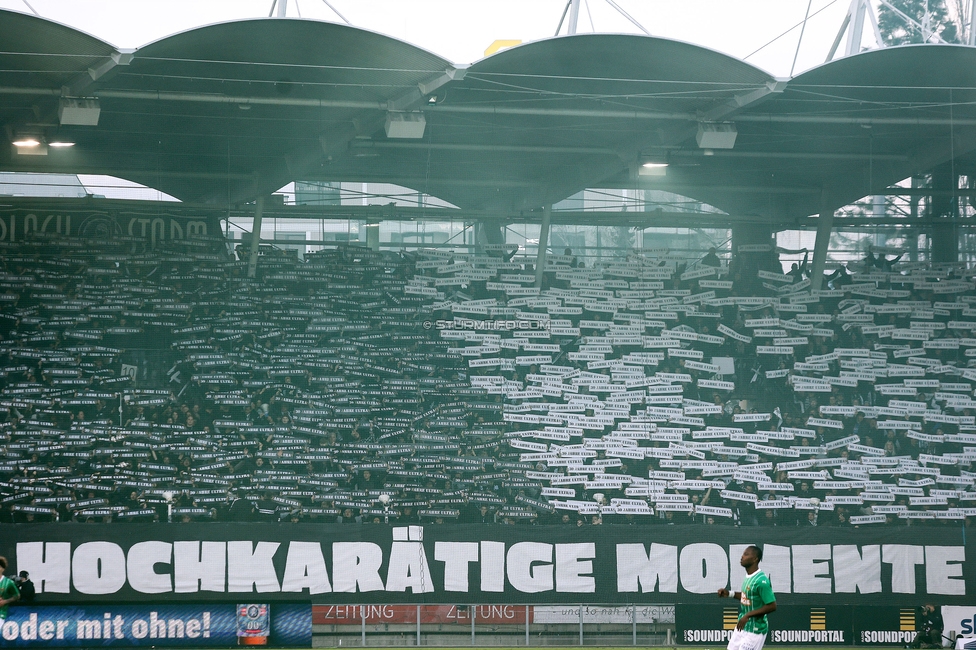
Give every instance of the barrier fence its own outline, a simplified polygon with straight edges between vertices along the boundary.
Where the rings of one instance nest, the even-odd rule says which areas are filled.
[[[712,605],[683,604],[673,605],[646,604],[607,605],[597,604],[561,605],[314,605],[311,612],[316,647],[367,646],[574,646],[725,645],[738,620],[738,604],[729,600]],[[815,607],[789,604],[781,606],[771,617],[767,645],[904,646],[914,640],[916,633],[916,607],[842,606]],[[976,607],[944,607],[953,614],[947,617],[945,634],[973,632],[964,623],[976,618]]]
[[[259,597],[235,604],[30,605],[12,607],[8,619],[0,623],[0,636],[4,647],[224,647],[242,645],[266,645],[274,647],[487,647],[725,645],[734,630],[738,616],[737,602],[727,600],[711,605],[687,604],[668,605],[640,603],[620,604],[323,604],[263,602]],[[771,617],[766,645],[905,646],[915,639],[917,608],[890,606],[812,606],[783,603]],[[943,606],[946,639],[974,634],[976,606]]]
[[[619,605],[578,604],[544,605],[455,604],[447,605],[314,605],[311,612],[316,645],[320,647],[413,645],[418,646],[584,646],[662,645],[672,643],[675,618],[675,605],[633,604]]]

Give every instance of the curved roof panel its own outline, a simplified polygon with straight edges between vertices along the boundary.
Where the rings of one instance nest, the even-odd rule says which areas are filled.
[[[21,130],[33,131],[37,128],[23,129],[24,125],[56,121],[57,98],[63,87],[90,80],[88,69],[96,69],[117,52],[112,45],[65,25],[27,14],[0,9],[0,86],[10,90],[0,100],[0,124],[12,135]]]
[[[805,86],[873,86],[882,88],[893,83],[900,85],[907,77],[913,79],[913,86],[918,88],[967,87],[971,88],[976,77],[971,65],[976,55],[976,50],[968,46],[940,44],[916,44],[870,50],[852,56],[834,60],[806,71],[794,78],[790,85]]]
[[[103,111],[97,129],[79,130],[77,151],[86,150],[86,163],[118,176],[144,183],[186,200],[209,201],[240,200],[261,191],[270,191],[306,173],[307,168],[341,148],[362,129],[382,128],[388,103],[404,102],[404,108],[422,98],[417,85],[445,74],[452,67],[448,61],[407,43],[358,28],[319,21],[282,19],[261,19],[221,23],[179,33],[138,49],[127,64],[117,66],[96,85]]]
[[[114,87],[157,91],[218,92],[230,95],[266,95],[280,97],[320,97],[326,92],[331,97],[383,101],[416,86],[417,79],[423,79],[451,67],[450,62],[417,47],[390,37],[353,27],[321,21],[286,19],[256,19],[215,24],[182,32],[139,48],[131,64],[114,83]]]
[[[3,51],[0,55],[0,86],[24,86],[38,88],[58,88],[69,83],[76,77],[117,51],[112,45],[68,26],[32,15],[0,9],[0,41]]]
[[[580,34],[542,40],[501,51],[470,66],[462,86],[475,99],[496,102],[543,102],[550,104],[589,102],[603,106],[646,110],[679,111],[700,108],[702,104],[773,81],[769,74],[742,61],[700,46],[666,39],[632,35]]]
[[[376,142],[377,148],[396,147],[396,151],[383,150],[390,174],[402,170],[430,169],[419,188],[464,206],[498,210],[518,210],[556,200],[610,175],[634,168],[642,155],[693,137],[695,115],[718,109],[740,95],[764,91],[775,79],[751,65],[698,46],[664,39],[629,35],[584,34],[543,40],[503,51],[470,66],[426,112],[431,149],[398,143]],[[402,178],[397,183],[417,188],[416,179]]]
[[[823,204],[839,206],[976,149],[976,48],[928,45],[877,50],[832,62],[785,83],[746,63],[696,45],[645,36],[589,34],[553,38],[506,50],[459,70],[438,56],[395,39],[345,25],[307,20],[275,19],[244,20],[202,27],[168,37],[121,56],[112,46],[57,23],[5,10],[0,13],[0,37],[8,54],[0,55],[0,119],[8,132],[31,122],[57,127],[57,101],[65,84],[99,98],[102,114],[97,127],[60,128],[76,139],[77,147],[43,156],[21,156],[0,145],[0,170],[109,174],[143,183],[185,200],[221,204],[242,202],[296,179],[393,183],[438,196],[456,205],[500,216],[556,202],[588,186],[660,189],[699,199],[733,214],[782,219],[817,213]],[[695,141],[700,122],[733,121],[739,133],[733,149],[701,150]],[[388,138],[383,127],[389,110],[422,112],[427,123],[422,139]],[[670,163],[665,177],[645,178],[636,174],[642,160],[663,158]]]
[[[754,186],[760,184],[796,190],[792,198],[780,193],[779,208],[795,216],[818,213],[821,205],[820,189],[827,205],[841,206],[898,181],[975,150],[976,142],[976,48],[940,45],[924,45],[880,49],[833,61],[795,77],[776,98],[734,117],[739,134],[735,149],[710,159],[698,158],[701,190],[696,196],[707,201],[718,199],[721,207],[735,211],[755,210],[761,204],[760,193],[737,192],[720,198],[704,179],[724,179],[719,185]],[[734,167],[722,162],[736,160]]]

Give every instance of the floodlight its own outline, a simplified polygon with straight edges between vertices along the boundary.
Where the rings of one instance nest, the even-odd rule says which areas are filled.
[[[59,121],[61,125],[94,126],[98,125],[100,113],[100,105],[98,99],[92,98],[78,98],[62,97],[59,103]]]
[[[391,111],[387,113],[385,128],[387,137],[393,139],[419,139],[423,138],[426,125],[426,121],[422,112],[397,112]]]
[[[13,154],[22,155],[45,156],[48,154],[48,146],[44,139],[41,135],[29,133],[15,134],[12,143]]]
[[[696,138],[699,148],[704,149],[733,149],[737,136],[737,130],[734,124],[730,122],[700,122],[698,125],[698,130]]]
[[[669,163],[663,159],[655,159],[651,160],[646,160],[642,162],[638,170],[638,176],[666,176],[667,170]]]

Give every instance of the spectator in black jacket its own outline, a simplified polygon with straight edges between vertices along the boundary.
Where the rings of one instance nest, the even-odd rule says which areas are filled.
[[[30,580],[28,571],[22,570],[15,580],[20,593],[20,598],[17,602],[20,604],[31,604],[34,600],[36,592],[33,582]]]
[[[917,627],[919,631],[912,643],[910,647],[917,648],[942,648],[942,634],[944,627],[944,622],[938,607],[932,604],[926,604],[919,608],[917,619]]]

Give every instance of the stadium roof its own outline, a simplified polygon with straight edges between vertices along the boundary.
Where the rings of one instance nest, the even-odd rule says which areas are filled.
[[[17,154],[14,147],[0,147],[0,171],[108,174],[151,186],[190,203],[240,204],[296,180],[389,182],[437,196],[465,209],[503,216],[557,202],[587,187],[661,189],[706,202],[734,215],[793,219],[843,205],[951,160],[960,174],[972,167],[976,138],[976,48],[939,44],[874,50],[823,65],[789,80],[777,79],[743,61],[694,45],[655,37],[588,34],[552,38],[503,51],[465,68],[402,41],[346,25],[299,19],[242,20],[193,29],[127,52],[63,25],[26,14],[0,10],[0,117],[9,139],[30,133],[77,142],[73,148],[50,149],[47,156]],[[59,126],[58,108],[61,97],[97,98],[101,111],[97,126]],[[389,112],[422,111],[427,127],[419,139],[388,138],[384,129]],[[701,149],[696,140],[700,124],[733,122],[738,136],[732,149]],[[640,176],[643,162],[668,162],[666,176]]]

